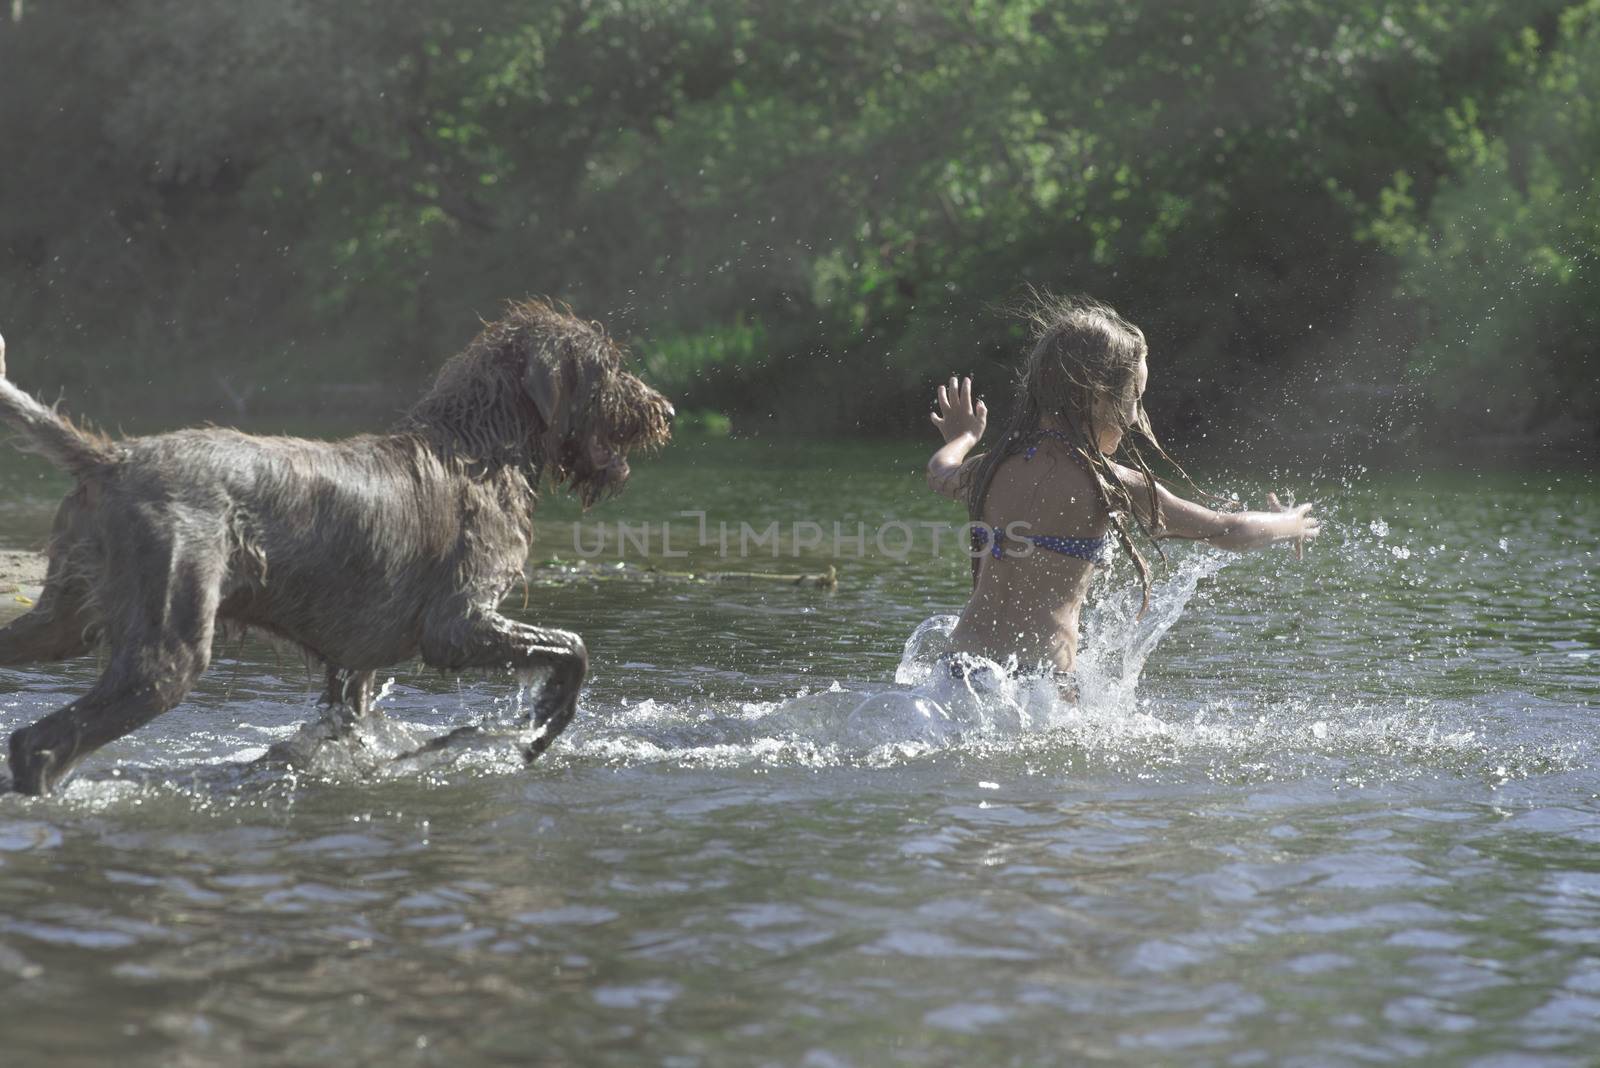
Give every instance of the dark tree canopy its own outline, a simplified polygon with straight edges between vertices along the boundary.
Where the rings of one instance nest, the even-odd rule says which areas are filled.
[[[16,0],[1,21],[0,327],[10,338],[15,375],[104,418],[117,403],[296,407],[326,397],[405,395],[507,298],[548,293],[607,323],[636,347],[649,374],[685,408],[727,411],[737,425],[808,433],[920,431],[930,381],[952,370],[978,371],[997,393],[1023,339],[1005,310],[1030,284],[1111,301],[1150,335],[1157,425],[1190,446],[1211,430],[1308,452],[1429,448],[1469,441],[1594,449],[1600,414],[1592,352],[1600,333],[1600,1],[1462,0],[1456,3],[1223,0],[1204,6],[1120,0],[451,0],[309,2]]]

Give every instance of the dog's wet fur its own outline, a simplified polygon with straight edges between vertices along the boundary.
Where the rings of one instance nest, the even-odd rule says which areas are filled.
[[[569,723],[587,667],[587,650],[578,633],[521,624],[496,611],[501,598],[521,579],[531,545],[531,518],[541,483],[568,488],[587,506],[624,485],[629,450],[665,444],[673,412],[669,401],[625,369],[625,352],[600,326],[548,301],[519,301],[442,368],[431,388],[390,433],[325,442],[206,428],[115,441],[83,430],[7,381],[0,340],[0,421],[15,430],[20,446],[48,457],[78,480],[54,517],[45,587],[36,607],[0,631],[0,666],[53,661],[101,651],[105,670],[85,696],[9,736],[9,761],[15,790],[46,794],[86,756],[178,704],[207,666],[218,627],[256,630],[302,647],[328,670],[325,698],[349,722],[369,713],[374,671],[412,657],[443,670],[504,668],[547,675],[530,715],[536,730],[526,755],[535,758]]]

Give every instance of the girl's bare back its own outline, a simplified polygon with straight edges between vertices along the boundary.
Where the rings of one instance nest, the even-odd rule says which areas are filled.
[[[1015,655],[1020,666],[1047,665],[1064,672],[1073,669],[1077,645],[1079,614],[1096,565],[1089,559],[1044,548],[1022,538],[1033,534],[1092,543],[1105,537],[1109,523],[1088,476],[1060,443],[1045,438],[1028,451],[1006,458],[996,470],[987,495],[981,521],[989,530],[1001,533],[1001,554],[996,557],[992,541],[982,547],[974,593],[951,636],[953,651],[972,653],[1003,662]],[[969,476],[981,457],[963,466]]]

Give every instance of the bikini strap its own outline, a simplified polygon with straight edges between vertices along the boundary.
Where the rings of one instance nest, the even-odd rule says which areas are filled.
[[[972,547],[976,551],[982,550],[984,545],[992,540],[989,552],[994,559],[1003,559],[1005,555],[1004,547],[999,532],[993,532],[985,525],[979,523],[973,525],[970,534]],[[978,561],[974,557],[974,567]]]
[[[1066,445],[1070,456],[1086,473],[1090,473],[1089,464],[1082,451],[1082,446],[1077,443],[1069,436],[1063,432],[1047,428],[1039,428],[1031,432],[1028,436],[1041,437],[1050,437]],[[1039,449],[1040,442],[1036,441],[1027,447],[1024,453],[1024,460],[1031,460]]]

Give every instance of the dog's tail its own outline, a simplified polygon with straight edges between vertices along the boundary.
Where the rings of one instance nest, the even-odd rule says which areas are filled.
[[[4,338],[0,336],[0,421],[17,431],[21,438],[19,446],[28,451],[37,452],[74,475],[81,476],[116,459],[117,453],[109,441],[80,429],[64,417],[15,386],[6,378]]]

